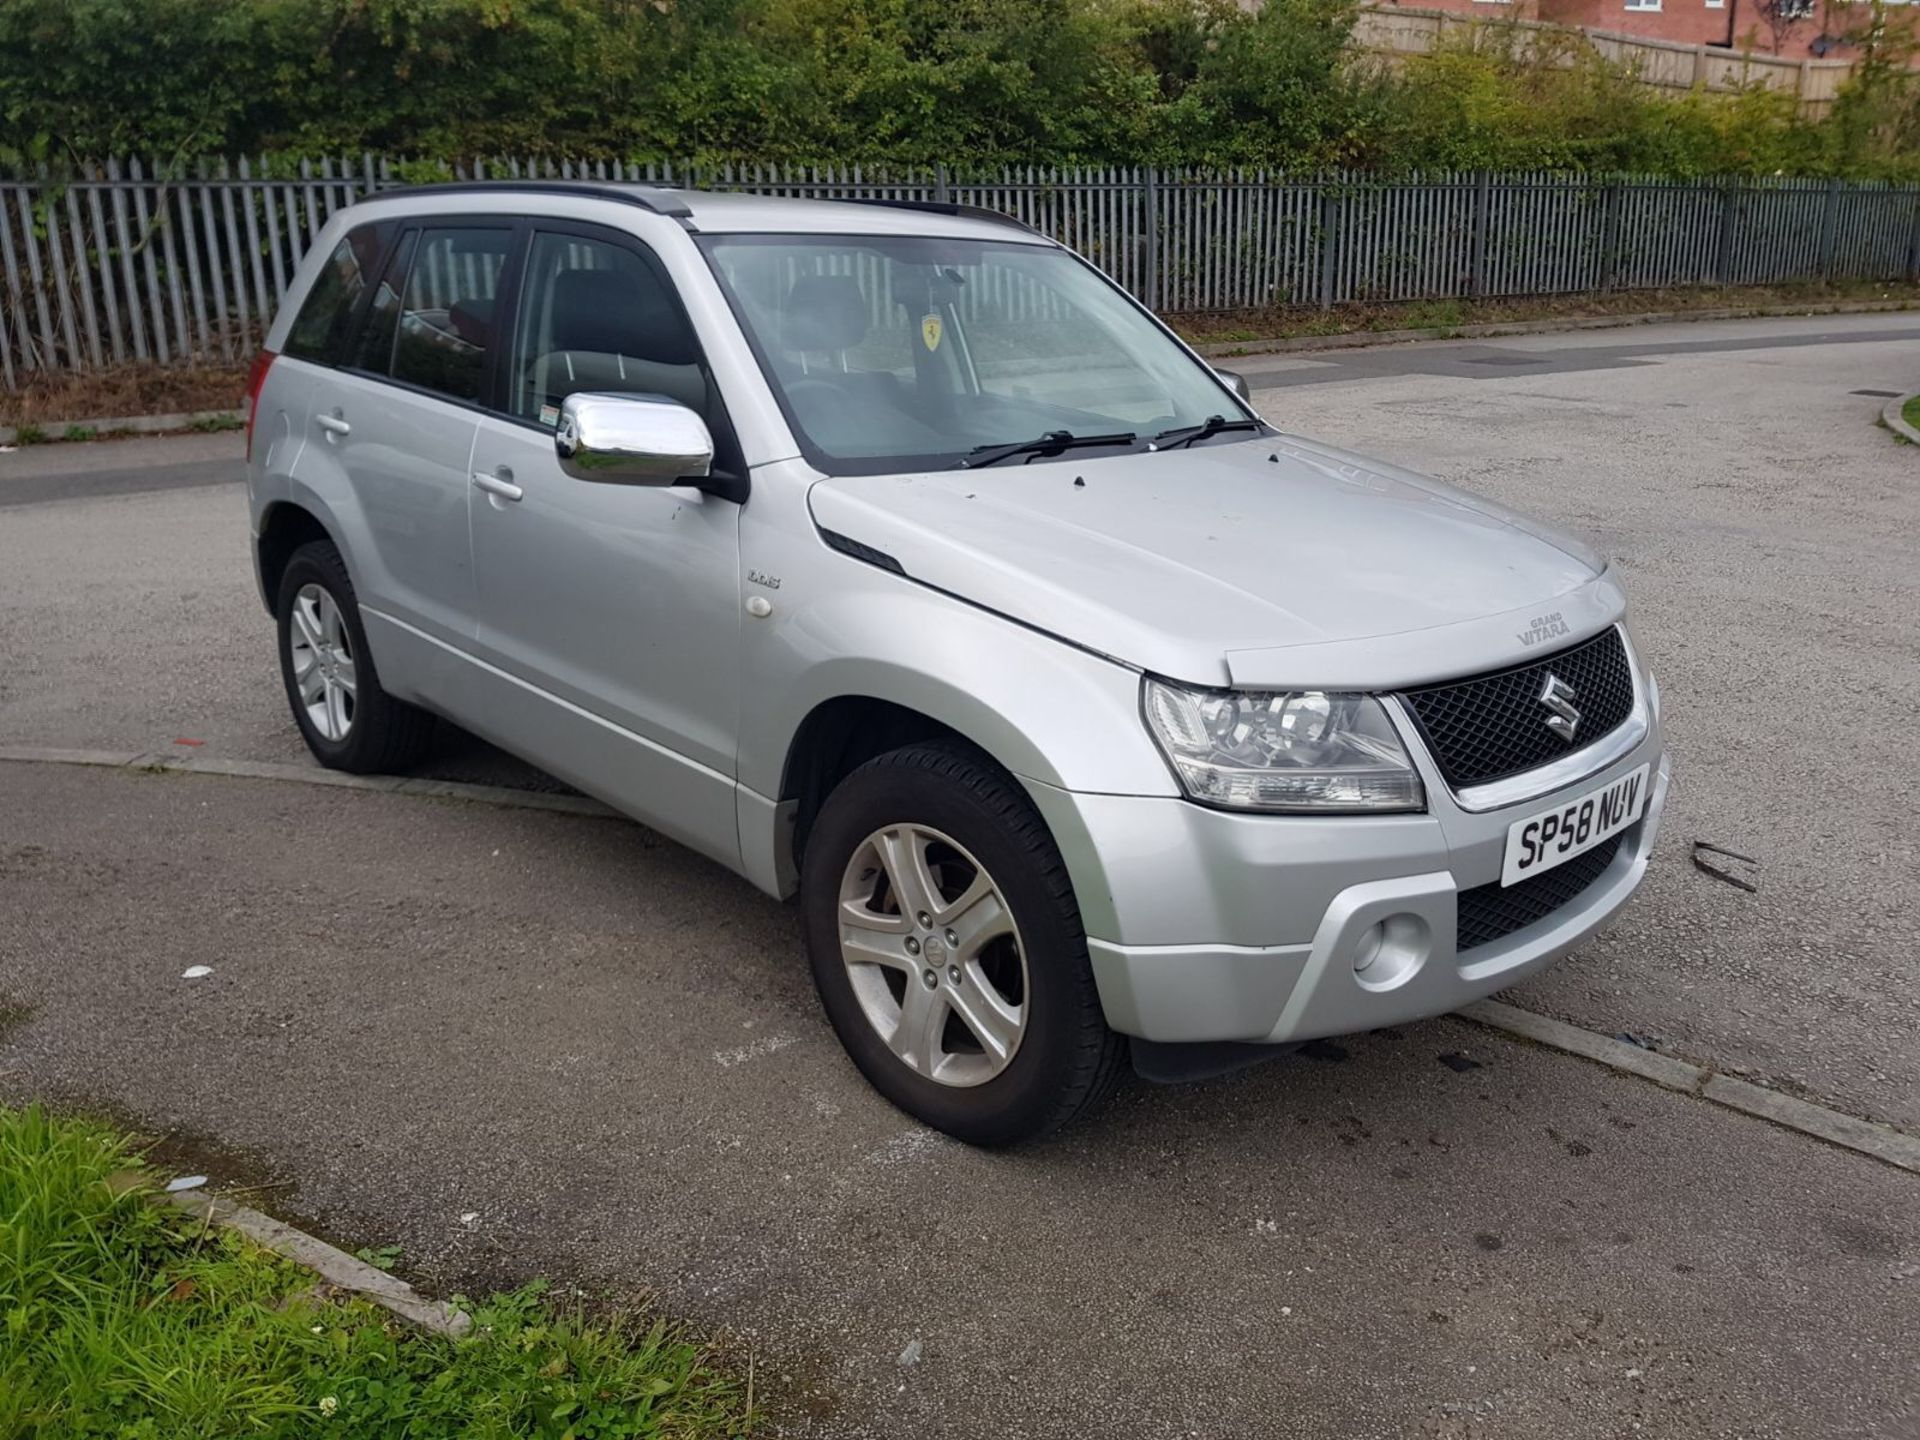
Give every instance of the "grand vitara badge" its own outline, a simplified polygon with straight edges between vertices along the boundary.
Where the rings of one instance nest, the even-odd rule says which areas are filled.
[[[1546,640],[1566,637],[1570,632],[1563,618],[1563,612],[1557,611],[1531,618],[1527,629],[1516,633],[1516,637],[1522,645],[1530,648]]]

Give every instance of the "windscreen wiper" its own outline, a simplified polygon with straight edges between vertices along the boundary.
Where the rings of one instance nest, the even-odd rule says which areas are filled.
[[[1249,418],[1228,419],[1220,415],[1212,415],[1200,424],[1161,431],[1153,437],[1156,448],[1164,449],[1193,443],[1223,432],[1262,429],[1262,422]]]
[[[1091,435],[1077,435],[1065,430],[1056,430],[1025,441],[976,447],[960,463],[960,468],[975,468],[994,464],[1001,460],[1022,454],[1050,455],[1076,447],[1133,445],[1139,437],[1132,432]]]

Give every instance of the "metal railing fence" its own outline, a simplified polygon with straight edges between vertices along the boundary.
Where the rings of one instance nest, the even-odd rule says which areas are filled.
[[[1160,313],[1520,296],[1821,279],[1920,279],[1920,187],[1822,180],[1463,173],[1384,178],[1348,173],[1015,167],[987,175],[933,170],[878,173],[858,167],[716,166],[508,161],[460,168],[458,178],[582,178],[654,182],[797,196],[960,202],[1000,210],[1079,250]],[[233,362],[251,351],[317,231],[336,210],[371,192],[401,185],[407,164],[366,156],[293,161],[239,158],[164,169],[137,160],[109,161],[72,174],[0,178],[0,385],[13,389],[34,372],[95,369],[126,363]]]

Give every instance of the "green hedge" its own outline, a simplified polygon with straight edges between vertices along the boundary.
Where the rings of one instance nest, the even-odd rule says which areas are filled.
[[[108,155],[374,151],[446,160],[492,154],[980,165],[1005,163],[1339,165],[1388,170],[1479,167],[1920,176],[1903,38],[1878,36],[1870,63],[1825,123],[1807,124],[1776,94],[1667,97],[1576,44],[1519,49],[1504,26],[1388,70],[1347,53],[1353,0],[1271,0],[1251,15],[1230,0],[0,0],[0,159],[17,163]]]

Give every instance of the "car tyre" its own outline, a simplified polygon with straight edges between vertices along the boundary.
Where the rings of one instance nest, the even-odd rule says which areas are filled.
[[[280,583],[276,606],[279,657],[285,689],[292,714],[311,753],[324,767],[355,773],[385,773],[409,768],[427,752],[434,734],[434,717],[387,694],[380,684],[344,561],[332,542],[316,540],[300,547],[289,560]]]
[[[829,1019],[852,1060],[879,1093],[922,1122],[973,1145],[1003,1146],[1047,1134],[1108,1096],[1125,1066],[1126,1041],[1107,1027],[1089,962],[1085,934],[1064,861],[1019,783],[983,755],[959,744],[932,743],[901,748],[868,761],[842,780],[823,803],[806,839],[801,880],[803,923],[814,978]]]

